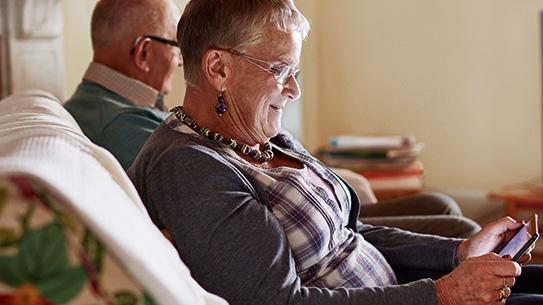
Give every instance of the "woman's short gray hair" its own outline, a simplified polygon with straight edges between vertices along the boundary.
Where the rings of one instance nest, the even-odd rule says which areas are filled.
[[[293,30],[301,32],[304,40],[310,28],[308,21],[297,9],[294,5],[293,0],[190,0],[185,8],[177,29],[177,38],[183,55],[185,79],[188,85],[195,85],[202,81],[201,60],[206,51],[213,48],[232,48],[239,49],[258,42],[262,37],[263,32],[266,26],[273,25],[282,31],[288,32]]]

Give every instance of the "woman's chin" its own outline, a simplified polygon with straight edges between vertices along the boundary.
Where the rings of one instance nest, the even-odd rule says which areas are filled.
[[[281,125],[279,124],[272,124],[274,125],[270,125],[270,126],[266,131],[266,135],[268,138],[269,139],[274,137],[278,135],[278,134],[281,129]]]

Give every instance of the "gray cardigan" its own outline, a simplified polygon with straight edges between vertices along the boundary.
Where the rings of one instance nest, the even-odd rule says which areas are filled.
[[[296,269],[286,236],[281,226],[268,207],[268,199],[259,185],[216,150],[216,144],[201,137],[177,132],[164,123],[152,135],[128,172],[153,220],[160,229],[167,229],[173,236],[179,254],[191,271],[194,278],[206,289],[224,298],[232,305],[365,304],[411,304],[416,305],[437,304],[435,285],[431,279],[427,278],[396,286],[326,289],[302,286],[296,274]],[[359,205],[355,195],[353,199],[350,227],[360,233],[382,253],[400,280],[403,273],[414,271],[431,274],[450,272],[452,268],[457,240],[417,234],[389,228],[364,225],[356,221]],[[280,136],[274,139],[276,144],[300,150],[288,137]]]

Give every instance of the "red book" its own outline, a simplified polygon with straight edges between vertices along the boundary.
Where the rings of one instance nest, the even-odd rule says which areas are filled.
[[[361,175],[368,179],[385,178],[405,177],[414,176],[422,176],[424,173],[424,169],[422,163],[419,161],[415,161],[408,166],[403,168],[392,170],[362,170],[356,171]]]

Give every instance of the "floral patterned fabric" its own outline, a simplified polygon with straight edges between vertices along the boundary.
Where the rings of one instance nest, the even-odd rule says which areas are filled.
[[[117,305],[150,305],[155,304],[137,282],[124,269],[117,259],[111,255],[85,226],[79,221],[77,216],[63,205],[36,182],[28,178],[20,176],[0,177],[0,305],[35,305],[68,304],[94,305],[98,304]]]

